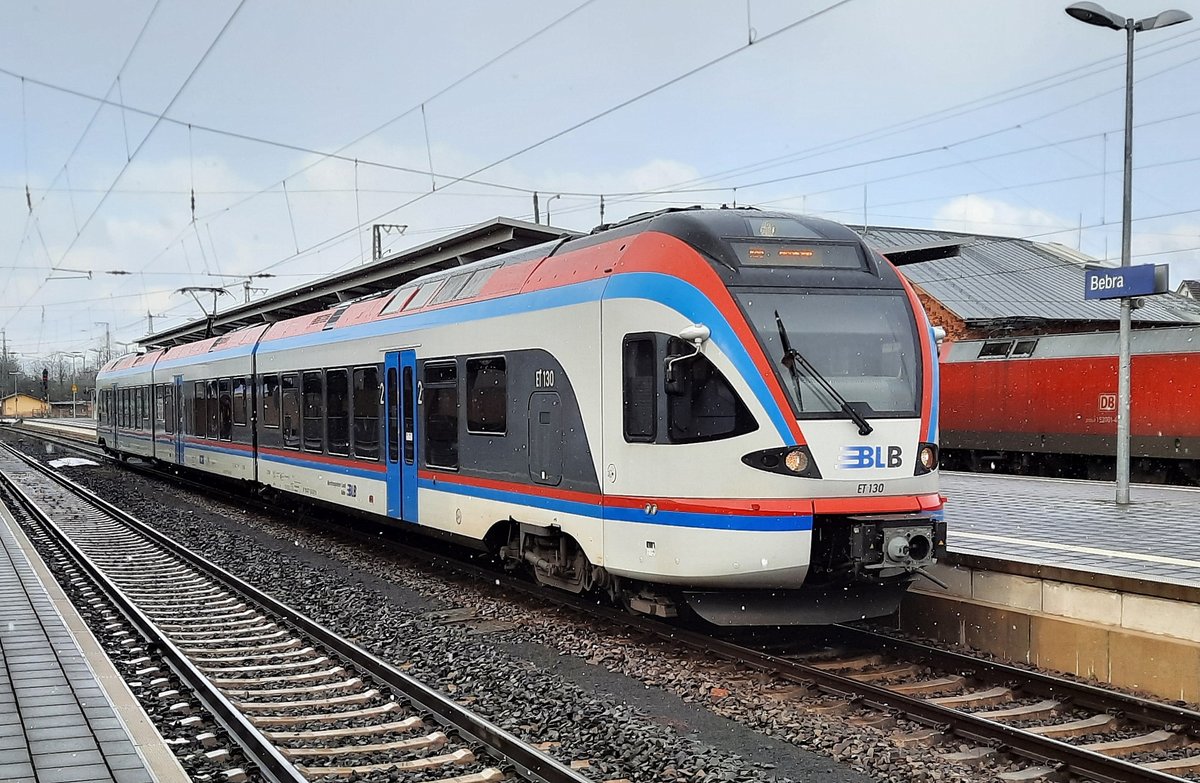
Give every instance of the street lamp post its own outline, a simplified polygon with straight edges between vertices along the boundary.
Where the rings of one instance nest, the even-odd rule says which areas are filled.
[[[550,204],[553,200],[562,198],[561,194],[557,194],[546,200],[545,207],[547,221],[546,225],[549,226],[551,225],[551,213]]]
[[[1134,35],[1138,32],[1166,27],[1191,20],[1191,14],[1173,9],[1139,20],[1123,17],[1106,9],[1094,2],[1079,2],[1066,7],[1066,13],[1077,20],[1093,25],[1126,32],[1127,46],[1125,100],[1124,164],[1121,267],[1129,267],[1131,262],[1132,145],[1133,121],[1133,75]],[[1130,501],[1129,480],[1130,476],[1131,350],[1131,323],[1132,303],[1130,298],[1121,298],[1119,336],[1116,479],[1116,504],[1127,505]]]

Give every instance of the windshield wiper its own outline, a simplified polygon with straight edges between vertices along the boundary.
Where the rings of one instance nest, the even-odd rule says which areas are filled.
[[[797,369],[797,364],[817,382],[819,387],[838,403],[842,411],[857,425],[860,436],[867,436],[874,430],[870,424],[804,356],[791,346],[785,326],[777,309],[774,313],[783,350],[781,362],[789,371],[795,385],[800,408],[803,411],[803,404],[800,398],[800,378]]]

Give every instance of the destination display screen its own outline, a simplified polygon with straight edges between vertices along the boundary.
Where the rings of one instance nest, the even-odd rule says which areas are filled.
[[[847,244],[810,243],[789,241],[733,240],[731,243],[742,265],[749,266],[813,267],[824,268],[864,269],[864,261],[859,247]]]

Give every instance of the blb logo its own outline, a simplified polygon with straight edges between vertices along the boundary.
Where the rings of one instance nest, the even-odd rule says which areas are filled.
[[[849,469],[886,468],[896,468],[902,466],[902,447],[894,446],[843,446],[838,468]]]
[[[1118,402],[1117,394],[1111,393],[1100,393],[1098,400],[1098,408],[1100,412],[1114,412],[1117,410]]]

